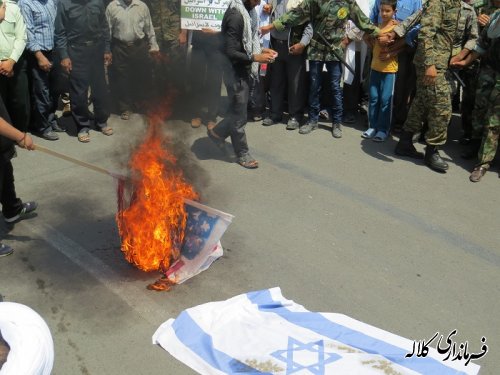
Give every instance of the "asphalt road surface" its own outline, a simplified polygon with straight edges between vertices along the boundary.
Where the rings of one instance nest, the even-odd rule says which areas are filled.
[[[457,328],[456,341],[468,341],[470,350],[479,352],[481,336],[486,336],[490,352],[480,360],[481,374],[497,374],[500,367],[500,326],[497,321],[500,310],[500,202],[498,166],[488,173],[479,184],[470,183],[468,178],[474,162],[459,159],[458,126],[453,127],[443,154],[450,163],[449,173],[437,174],[419,163],[394,157],[394,138],[380,145],[360,137],[364,121],[359,117],[357,126],[345,127],[343,139],[333,139],[327,125],[306,136],[286,130],[284,124],[269,127],[248,123],[247,132],[252,154],[261,162],[259,170],[247,170],[222,157],[206,136],[206,128],[192,129],[187,122],[175,121],[166,126],[184,143],[183,164],[199,190],[204,203],[236,216],[221,242],[226,254],[208,270],[165,294],[146,290],[146,285],[158,278],[158,273],[143,273],[124,261],[114,218],[116,211],[116,185],[112,178],[36,151],[19,150],[14,163],[17,190],[20,198],[39,202],[38,214],[11,227],[1,226],[3,241],[16,249],[13,255],[0,259],[0,292],[5,300],[23,303],[37,310],[47,321],[55,342],[54,374],[112,375],[117,374],[190,374],[194,373],[159,347],[152,345],[151,336],[160,324],[185,309],[206,302],[225,299],[248,291],[280,286],[284,295],[313,311],[337,312],[414,340],[429,339],[436,331],[446,335]],[[133,115],[128,122],[114,116],[110,121],[116,132],[111,138],[92,131],[90,144],[80,144],[72,134],[63,134],[56,143],[34,138],[37,143],[87,162],[122,173],[130,151],[144,133],[145,125],[140,115]]]

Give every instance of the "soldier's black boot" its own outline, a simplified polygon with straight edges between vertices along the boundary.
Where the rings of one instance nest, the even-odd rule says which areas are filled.
[[[478,154],[480,146],[481,146],[481,139],[471,139],[469,144],[468,146],[460,155],[462,158],[468,160],[476,158]]]
[[[435,171],[443,173],[447,171],[449,167],[448,165],[441,157],[436,146],[427,145],[425,152],[425,157],[424,161],[427,166]]]
[[[423,159],[424,157],[423,153],[417,151],[413,144],[413,133],[406,131],[402,131],[400,137],[399,141],[395,149],[395,154],[400,156],[404,156],[417,159]]]

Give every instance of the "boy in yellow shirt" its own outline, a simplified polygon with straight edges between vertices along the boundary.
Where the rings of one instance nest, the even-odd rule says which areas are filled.
[[[373,46],[373,55],[371,69],[369,92],[370,97],[369,106],[369,127],[362,135],[363,138],[371,138],[375,141],[382,142],[386,140],[388,136],[391,123],[392,109],[392,100],[396,75],[398,68],[398,60],[396,55],[387,57],[377,40]],[[380,3],[380,15],[383,22],[379,26],[382,33],[390,32],[395,27],[397,23],[393,18],[395,14],[397,2],[394,0],[382,0]]]

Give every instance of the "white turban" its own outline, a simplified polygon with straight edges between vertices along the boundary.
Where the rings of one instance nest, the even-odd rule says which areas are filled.
[[[54,350],[52,337],[49,328],[41,316],[29,307],[21,304],[10,302],[0,302],[0,331],[3,338],[9,345],[10,349],[7,359],[0,370],[0,375],[50,375],[53,366],[54,356]]]

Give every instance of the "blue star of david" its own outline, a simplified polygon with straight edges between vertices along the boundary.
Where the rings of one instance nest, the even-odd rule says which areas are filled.
[[[295,373],[302,370],[306,370],[315,375],[323,375],[325,372],[325,365],[339,360],[341,356],[334,353],[325,353],[323,340],[307,343],[303,343],[289,336],[288,341],[288,348],[285,350],[279,350],[271,353],[272,356],[281,361],[286,362],[287,366],[287,375]],[[305,350],[317,354],[317,363],[307,366],[301,364],[294,361],[294,352],[302,351]]]

